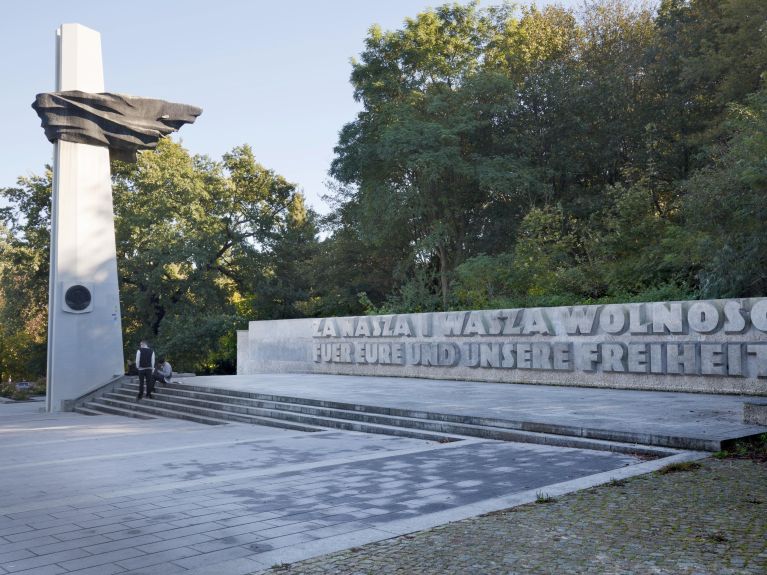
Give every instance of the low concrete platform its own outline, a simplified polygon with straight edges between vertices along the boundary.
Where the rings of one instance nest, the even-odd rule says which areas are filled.
[[[72,413],[40,414],[41,401],[0,406],[0,453],[2,486],[0,493],[0,574],[29,575],[173,575],[239,575],[391,537],[656,470],[672,462],[700,459],[703,453],[683,452],[649,462],[628,454],[476,439],[442,443],[419,439],[333,430],[307,433],[243,424],[212,426],[172,419],[139,420],[109,415],[91,416]]]
[[[743,422],[744,403],[754,400],[754,396],[725,395],[621,390],[594,388],[488,383],[402,378],[307,374],[262,374],[256,375],[194,377],[178,380],[192,385],[277,396],[306,398],[323,401],[411,410],[429,413],[451,414],[496,420],[515,428],[546,433],[556,433],[609,440],[679,448],[716,450],[729,442],[767,432],[767,427]]]

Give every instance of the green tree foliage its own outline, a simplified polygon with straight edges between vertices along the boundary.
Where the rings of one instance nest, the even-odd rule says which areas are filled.
[[[303,277],[294,271],[309,254],[296,252],[315,241],[309,215],[295,186],[257,163],[249,146],[239,147],[224,155],[222,162],[213,162],[205,157],[190,157],[180,145],[164,139],[154,152],[141,154],[137,164],[117,166],[114,189],[118,257],[125,322],[126,347],[135,346],[139,339],[147,338],[179,365],[209,370],[232,368],[231,335],[243,319],[295,317],[294,304],[307,289]]]
[[[16,380],[37,378],[45,373],[46,359],[48,287],[49,263],[49,235],[51,172],[48,168],[45,175],[19,178],[17,187],[0,190],[10,205],[0,210],[0,353],[0,377],[5,381],[10,377]]]
[[[767,292],[767,184],[767,90],[763,88],[758,92],[749,96],[745,105],[732,105],[729,120],[725,125],[730,134],[730,140],[714,149],[712,163],[695,173],[686,183],[685,210],[690,233],[697,239],[698,258],[701,268],[701,291],[705,296],[716,297],[764,296]]]
[[[542,9],[449,4],[417,15],[395,31],[370,30],[360,61],[354,62],[351,80],[363,109],[341,132],[331,171],[342,191],[331,244],[343,237],[363,254],[386,253],[385,269],[369,271],[393,278],[391,289],[368,293],[367,309],[407,310],[550,302],[596,301],[601,299],[707,295],[751,295],[765,291],[762,276],[751,267],[728,268],[723,263],[747,252],[755,262],[764,251],[756,222],[761,212],[747,202],[753,221],[737,210],[711,224],[713,190],[721,184],[720,194],[739,183],[741,194],[759,187],[724,169],[751,154],[752,173],[758,173],[758,151],[744,149],[744,115],[753,118],[759,105],[752,95],[764,86],[760,75],[767,67],[767,4],[753,0],[664,0],[656,11],[636,2],[603,0],[586,4],[578,14],[555,6]],[[732,107],[740,111],[741,124],[726,121]],[[719,265],[710,254],[714,246],[722,255]],[[726,200],[716,207],[734,210]]]
[[[236,351],[233,332],[247,320],[298,316],[312,295],[311,279],[303,270],[317,248],[315,216],[305,208],[302,195],[280,176],[258,164],[248,146],[235,148],[217,163],[206,157],[192,157],[178,144],[164,139],[154,151],[141,153],[136,164],[113,163],[113,188],[118,266],[126,357],[130,357],[140,339],[148,338],[159,352],[168,356],[177,370],[233,371]],[[45,373],[51,180],[49,171],[45,178],[21,178],[18,187],[1,190],[9,205],[2,213],[6,226],[0,239],[0,313],[2,317],[4,360],[14,364],[0,367],[0,371],[33,376]]]

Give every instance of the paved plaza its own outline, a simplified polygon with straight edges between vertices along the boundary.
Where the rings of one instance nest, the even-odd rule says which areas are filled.
[[[115,574],[245,574],[426,529],[595,485],[655,470],[666,461],[701,458],[699,453],[683,452],[666,459],[645,461],[628,454],[471,439],[449,443],[340,431],[305,433],[241,424],[210,426],[167,419],[137,420],[113,416],[39,413],[40,401],[0,405],[0,457],[3,463],[0,497],[0,575]]]
[[[475,437],[433,440],[330,429],[311,433],[237,423],[214,426],[167,418],[140,420],[111,415],[46,414],[37,401],[0,404],[0,575],[174,575],[244,575],[254,573],[446,573],[761,573],[765,558],[765,519],[760,505],[767,504],[765,464],[708,460],[702,472],[658,476],[655,472],[672,462],[699,462],[710,453],[656,448],[656,458],[626,448],[616,451],[497,441]],[[313,375],[188,377],[194,386],[334,403],[431,414],[453,414],[516,428],[627,440],[664,446],[667,439],[716,442],[766,432],[767,428],[741,423],[744,397],[480,383]]]

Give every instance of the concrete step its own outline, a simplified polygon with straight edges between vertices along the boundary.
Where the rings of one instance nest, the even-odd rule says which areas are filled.
[[[155,391],[155,398],[197,409],[211,409],[274,419],[293,421],[313,425],[369,432],[403,435],[406,429],[440,435],[428,438],[447,441],[468,437],[588,449],[605,450],[646,455],[658,455],[658,448],[649,448],[632,443],[619,442],[501,428],[488,425],[478,425],[418,417],[395,416],[365,411],[363,406],[353,406],[357,409],[341,409],[300,404],[298,397],[291,402],[283,402],[259,399],[230,394],[223,390],[219,393],[197,391],[181,386],[159,386]],[[125,388],[120,392],[128,396],[134,390]]]
[[[83,406],[78,406],[74,408],[74,412],[86,415],[93,416],[104,415],[104,413],[95,409],[90,409]]]
[[[459,439],[443,433],[437,433],[384,424],[370,424],[363,421],[351,421],[343,418],[311,416],[272,409],[266,409],[229,403],[226,396],[221,396],[221,401],[202,400],[190,398],[181,398],[155,390],[152,400],[142,399],[142,403],[162,405],[167,409],[180,412],[197,413],[235,421],[281,427],[302,431],[321,431],[331,428],[363,432],[402,436],[441,442],[452,441]],[[125,401],[132,395],[133,389],[125,389],[104,396],[108,398]]]
[[[140,401],[136,401],[135,396],[131,391],[127,393],[117,391],[103,395],[100,400],[109,405],[126,405],[134,409],[149,413],[160,414],[165,416],[202,422],[202,423],[215,422],[214,424],[220,424],[234,421],[244,423],[277,427],[298,431],[315,432],[325,430],[319,427],[300,425],[254,416],[236,414],[223,410],[198,408],[161,399],[155,391],[152,399],[144,398]]]
[[[117,415],[139,419],[147,420],[156,418],[148,414],[140,412],[134,410],[126,409],[119,405],[107,405],[97,400],[85,403],[83,407],[88,410],[94,411],[103,414]]]
[[[580,438],[610,442],[651,446],[662,448],[714,451],[722,449],[719,441],[700,438],[660,435],[648,433],[626,432],[620,430],[598,429],[575,426],[560,425],[542,422],[510,420],[451,414],[339,402],[220,389],[185,382],[171,384],[168,388],[260,400],[344,410],[429,420],[449,422],[487,427]]]
[[[100,410],[107,413],[143,419],[156,419],[158,416],[163,417],[179,419],[210,425],[220,425],[225,424],[228,422],[211,418],[198,416],[192,414],[178,413],[168,410],[145,405],[143,400],[139,403],[134,399],[130,401],[117,400],[101,397],[91,402],[86,403],[85,406],[90,409]]]

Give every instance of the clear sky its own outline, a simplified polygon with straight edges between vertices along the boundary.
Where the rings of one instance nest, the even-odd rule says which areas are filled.
[[[368,28],[375,23],[388,30],[401,28],[405,18],[445,2],[421,0],[294,0],[290,1],[240,0],[132,0],[125,2],[102,0],[8,0],[0,5],[0,120],[2,143],[0,157],[0,187],[14,186],[19,175],[42,174],[45,164],[51,162],[52,146],[45,138],[37,116],[30,106],[37,92],[54,91],[55,31],[60,24],[76,22],[101,32],[106,90],[196,105],[204,110],[194,125],[182,127],[179,137],[189,152],[208,155],[217,160],[236,145],[250,144],[259,162],[299,185],[311,206],[320,212],[329,210],[320,197],[327,192],[325,181],[340,127],[354,118],[360,106],[354,102],[350,83],[350,59],[361,52]],[[583,0],[563,0],[552,3],[579,7]],[[552,2],[537,0],[538,6]],[[497,1],[485,0],[482,7]]]

